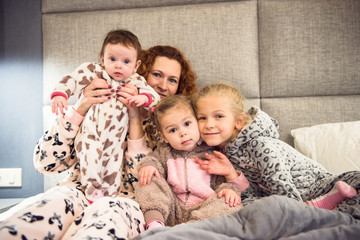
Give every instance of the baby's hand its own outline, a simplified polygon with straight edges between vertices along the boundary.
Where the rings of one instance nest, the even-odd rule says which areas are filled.
[[[149,101],[148,97],[144,95],[138,95],[134,96],[131,96],[126,99],[127,101],[128,99],[128,104],[130,105],[134,103],[136,107],[139,107],[145,104]]]
[[[68,104],[66,99],[62,96],[55,96],[52,98],[51,105],[52,112],[58,115],[59,111],[57,110],[60,110],[62,116],[64,113],[64,109],[67,110]]]
[[[240,204],[241,204],[241,198],[234,190],[230,189],[223,189],[217,194],[218,198],[222,198],[220,197],[225,196],[225,202],[227,205],[228,203],[230,207],[234,207]]]
[[[140,183],[143,187],[144,186],[150,183],[151,181],[152,176],[154,175],[158,178],[161,179],[161,177],[158,171],[155,167],[151,166],[145,166],[140,169],[139,174]]]

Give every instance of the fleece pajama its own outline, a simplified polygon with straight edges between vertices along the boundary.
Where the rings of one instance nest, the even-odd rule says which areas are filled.
[[[82,173],[81,184],[86,196],[89,200],[94,201],[104,196],[116,196],[119,191],[121,183],[121,176],[120,172],[124,151],[124,143],[128,127],[127,107],[113,96],[110,100],[100,104],[94,104],[87,113],[82,123],[78,133],[75,139],[75,147],[80,164],[80,169]],[[148,85],[145,79],[136,73],[126,80],[120,81],[114,81],[108,74],[103,67],[95,63],[83,63],[69,75],[65,76],[54,91],[52,95],[60,94],[69,97],[73,95],[79,96],[83,90],[93,79],[97,77],[105,80],[109,86],[115,89],[126,83],[132,84],[138,88],[140,94],[146,94],[150,100],[145,109],[149,109],[157,104],[160,99],[159,95]]]
[[[223,189],[232,189],[240,195],[240,192],[249,186],[248,182],[242,174],[232,182],[227,182],[223,176],[219,176],[211,175],[200,169],[194,160],[196,156],[203,160],[206,152],[210,153],[214,149],[209,147],[204,143],[198,146],[190,152],[174,150],[168,143],[163,143],[158,145],[154,152],[147,155],[139,165],[139,169],[145,166],[154,166],[159,172],[161,179],[153,177],[149,185],[142,186],[138,183],[135,189],[136,199],[139,203],[144,214],[144,218],[147,223],[151,220],[158,219],[165,223],[166,226],[172,226],[178,224],[231,213],[240,209],[242,205],[235,207],[230,207],[225,201],[224,197],[218,198],[216,194]]]
[[[278,126],[277,121],[264,112],[254,106],[248,112],[252,116],[253,120],[249,126],[241,131],[235,139],[228,144],[225,148],[226,155],[236,169],[243,172],[249,181],[262,186],[263,195],[283,195],[301,201],[307,201],[325,194],[331,190],[340,179],[356,189],[358,194],[353,198],[347,199],[338,205],[337,209],[351,214],[360,219],[360,171],[355,171],[347,172],[337,176],[329,172],[317,162],[303,155],[292,147],[279,139]],[[257,186],[251,183],[250,186]],[[250,188],[244,192],[251,190]]]

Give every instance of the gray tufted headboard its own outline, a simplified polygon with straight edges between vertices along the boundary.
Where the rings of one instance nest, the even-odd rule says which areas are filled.
[[[130,1],[106,0],[101,1],[93,0],[43,0],[42,10],[43,14],[44,94],[44,123],[47,127],[52,117],[49,109],[50,101],[49,97],[56,82],[84,61],[97,61],[103,38],[110,29],[125,28],[135,33],[139,38],[144,49],[158,44],[175,46],[180,49],[190,61],[198,76],[197,84],[201,87],[209,83],[224,81],[234,85],[247,97],[246,106],[257,105],[280,122],[280,138],[293,146],[293,140],[290,134],[291,129],[322,123],[350,121],[360,120],[360,0],[254,0],[244,1],[198,0],[194,1],[186,0],[134,0]]]

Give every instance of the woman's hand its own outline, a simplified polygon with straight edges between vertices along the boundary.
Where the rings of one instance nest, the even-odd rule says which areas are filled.
[[[241,204],[241,198],[234,190],[230,189],[223,189],[217,194],[218,198],[221,198],[223,195],[225,198],[225,202],[227,205],[228,203],[230,207],[235,207],[240,204]]]
[[[154,175],[158,178],[161,179],[161,177],[158,171],[155,167],[151,166],[144,166],[146,167],[142,167],[139,171],[139,177],[140,183],[143,187],[144,186],[150,183],[153,175]]]
[[[87,112],[94,103],[100,103],[108,101],[111,97],[111,95],[115,93],[115,90],[110,87],[105,80],[99,78],[95,78],[91,83],[85,87],[82,94],[80,98],[77,102],[74,108],[80,115],[85,116]]]
[[[205,158],[208,160],[202,160],[198,158],[195,158],[196,163],[199,164],[200,168],[204,170],[210,174],[220,175],[225,176],[226,180],[230,182],[237,178],[239,175],[231,163],[225,155],[218,151],[213,151],[214,155],[209,154],[205,152]]]

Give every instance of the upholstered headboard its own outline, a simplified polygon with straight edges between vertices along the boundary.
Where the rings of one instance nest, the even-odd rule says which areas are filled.
[[[158,44],[175,46],[180,49],[190,61],[198,76],[197,84],[201,87],[209,83],[224,81],[236,86],[247,99],[246,106],[257,105],[280,122],[280,138],[292,145],[291,129],[323,123],[351,121],[360,120],[360,0],[261,0],[237,1],[203,0],[192,1],[188,0],[136,0],[128,1],[108,0],[104,1],[90,0],[75,1],[69,0],[43,0],[44,88],[44,126],[46,127],[53,117],[49,109],[51,92],[57,82],[81,63],[87,61],[97,61],[103,39],[108,31],[118,28],[125,28],[135,33],[139,38],[144,49]]]

